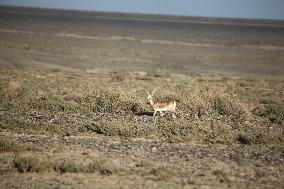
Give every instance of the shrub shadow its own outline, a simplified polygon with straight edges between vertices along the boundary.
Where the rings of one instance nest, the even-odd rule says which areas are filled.
[[[153,116],[153,112],[139,112],[134,115],[141,116]]]

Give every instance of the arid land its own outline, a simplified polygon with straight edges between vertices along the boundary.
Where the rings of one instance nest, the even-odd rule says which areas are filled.
[[[0,7],[0,188],[284,188],[284,182],[284,96],[284,21],[261,20],[223,19],[111,13],[50,10],[23,8]],[[155,90],[154,98],[164,100],[177,100],[177,118],[173,119],[170,115],[153,117],[153,108],[147,103],[146,90]]]

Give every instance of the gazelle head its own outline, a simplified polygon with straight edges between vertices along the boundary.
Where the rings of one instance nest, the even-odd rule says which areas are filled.
[[[147,98],[148,100],[152,100],[153,98],[154,91],[152,91],[151,95],[147,90],[147,96],[148,94]]]
[[[150,104],[152,105],[153,103],[153,97],[154,91],[152,91],[151,95],[147,90],[147,98]]]

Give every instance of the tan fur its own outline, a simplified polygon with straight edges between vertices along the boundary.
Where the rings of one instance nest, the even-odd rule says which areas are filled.
[[[154,110],[154,112],[153,116],[155,116],[157,111],[159,111],[161,115],[162,116],[163,116],[163,112],[169,111],[172,112],[172,117],[175,118],[177,117],[173,114],[175,112],[176,104],[176,102],[174,101],[154,101],[152,95],[153,97],[154,90],[151,95],[147,90],[147,96],[148,94],[147,98],[149,101],[149,103],[153,106]]]
[[[164,107],[168,106],[174,102],[168,101],[156,101],[153,106],[161,108]]]

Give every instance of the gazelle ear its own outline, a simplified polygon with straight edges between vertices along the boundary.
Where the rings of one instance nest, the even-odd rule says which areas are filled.
[[[146,91],[148,96],[151,94],[147,91]]]
[[[153,95],[155,91],[153,89],[152,94]]]

